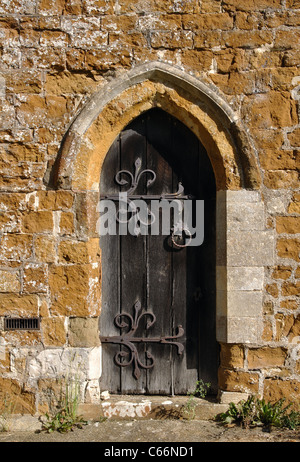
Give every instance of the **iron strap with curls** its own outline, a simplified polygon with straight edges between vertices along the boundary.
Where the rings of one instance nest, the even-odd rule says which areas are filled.
[[[142,318],[145,317],[149,317],[149,318],[146,324],[146,330],[150,329],[156,321],[155,315],[151,312],[141,312],[141,304],[138,300],[134,305],[134,316],[128,313],[124,312],[116,315],[114,319],[115,325],[121,329],[126,328],[130,328],[127,332],[118,336],[101,336],[100,339],[102,343],[111,343],[126,347],[127,351],[119,351],[115,354],[114,359],[117,365],[122,367],[126,367],[133,364],[133,376],[138,380],[141,373],[140,368],[145,369],[151,369],[155,363],[155,359],[151,353],[147,351],[146,354],[146,358],[149,362],[149,364],[143,363],[140,358],[135,344],[140,343],[144,344],[153,343],[169,344],[175,346],[179,355],[183,354],[184,348],[183,344],[176,340],[180,338],[184,335],[184,330],[180,324],[177,328],[177,335],[172,336],[154,337],[133,337],[136,331]],[[124,359],[129,356],[128,360]]]

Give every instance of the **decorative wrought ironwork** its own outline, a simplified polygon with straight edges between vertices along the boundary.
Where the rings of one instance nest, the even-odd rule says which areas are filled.
[[[116,315],[114,319],[115,325],[121,329],[126,328],[130,328],[125,334],[117,336],[101,336],[100,338],[102,343],[111,343],[126,347],[128,351],[121,350],[115,354],[114,359],[117,365],[121,367],[126,367],[133,364],[133,375],[137,381],[141,373],[140,368],[145,369],[150,369],[154,367],[155,363],[155,359],[149,351],[146,352],[146,358],[150,363],[146,364],[141,361],[135,343],[144,343],[142,344],[154,343],[169,344],[177,347],[177,352],[180,356],[184,350],[184,345],[176,340],[182,337],[184,333],[184,330],[180,324],[177,328],[177,335],[172,336],[154,337],[133,337],[136,331],[142,318],[148,316],[149,318],[146,325],[146,330],[150,329],[156,321],[155,315],[151,312],[144,312],[140,313],[141,309],[141,304],[138,300],[134,305],[134,317],[130,314],[126,312],[121,313]],[[129,355],[129,360],[124,359]]]
[[[174,193],[168,193],[160,195],[153,195],[149,194],[145,195],[141,194],[134,194],[137,188],[141,178],[145,174],[150,174],[152,178],[149,178],[146,184],[146,188],[150,187],[154,183],[156,179],[156,174],[153,170],[149,169],[141,170],[142,160],[138,157],[135,162],[134,165],[135,170],[134,175],[128,170],[120,170],[115,176],[115,180],[118,185],[123,186],[130,184],[128,191],[123,191],[124,196],[126,194],[128,199],[158,200],[167,199],[165,200],[182,199],[191,199],[194,197],[191,195],[184,195],[184,187],[180,181],[178,185],[178,190]],[[107,199],[112,200],[119,201],[120,197],[119,194],[112,194],[110,195],[105,195],[101,196],[101,199]],[[120,177],[125,174],[130,178],[130,181]]]
[[[128,170],[120,170],[115,176],[115,180],[118,185],[121,186],[129,185],[129,189],[119,194],[114,194],[101,196],[102,199],[117,201],[122,201],[122,204],[127,203],[131,214],[128,215],[126,210],[125,215],[125,219],[120,218],[122,211],[116,211],[116,219],[118,223],[127,224],[134,216],[136,223],[140,223],[145,226],[149,226],[153,224],[156,218],[148,207],[148,217],[146,217],[146,221],[142,219],[138,209],[135,205],[134,200],[165,200],[172,201],[176,199],[181,200],[193,199],[193,195],[185,195],[183,186],[181,182],[178,183],[178,190],[173,193],[167,193],[159,195],[143,194],[134,194],[138,186],[142,176],[146,174],[150,174],[150,178],[147,180],[146,189],[156,181],[156,173],[150,169],[141,170],[142,162],[141,158],[139,156],[134,163],[134,175]],[[180,220],[170,231],[170,236],[172,244],[175,248],[180,249],[188,246],[192,240],[192,235],[187,227],[182,228],[182,223]],[[140,233],[140,228],[136,226],[135,231],[137,237]],[[179,228],[183,232],[178,234],[175,232]],[[128,176],[130,180],[122,178],[122,175]],[[184,241],[187,237],[187,242]]]
[[[141,158],[137,158],[134,165],[135,166],[135,170],[134,177],[132,173],[127,170],[121,170],[117,173],[115,177],[115,181],[121,186],[128,184],[130,182],[124,179],[121,179],[121,174],[125,174],[129,176],[131,180],[131,184],[130,187],[127,192],[127,196],[133,194],[136,189],[137,188],[141,178],[144,174],[151,173],[149,174],[153,177],[147,180],[147,188],[152,184],[153,184],[156,178],[156,175],[154,171],[149,169],[146,169],[142,171],[141,170],[142,161]]]

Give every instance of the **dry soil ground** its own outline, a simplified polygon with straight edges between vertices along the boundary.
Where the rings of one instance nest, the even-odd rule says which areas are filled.
[[[227,428],[213,421],[195,420],[191,421],[169,420],[149,420],[114,421],[110,420],[89,424],[84,427],[65,434],[28,431],[11,431],[0,433],[0,442],[93,442],[102,443],[101,450],[111,449],[114,444],[116,448],[128,447],[137,448],[139,443],[145,443],[143,447],[148,448],[153,443],[166,443],[170,443],[168,447],[178,446],[193,447],[193,442],[196,448],[198,443],[218,442],[225,443],[243,442],[266,443],[285,443],[300,442],[300,430],[295,431],[275,429],[271,431],[264,431],[260,428],[244,429],[236,426]]]

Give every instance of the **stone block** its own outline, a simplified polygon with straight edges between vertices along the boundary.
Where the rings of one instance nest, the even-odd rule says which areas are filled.
[[[278,313],[275,315],[276,329],[275,341],[279,341],[282,339],[287,338],[293,327],[295,319],[293,314],[288,314]]]
[[[227,336],[226,341],[229,343],[256,343],[260,340],[261,336],[262,328],[262,322],[261,318],[257,317],[228,317],[227,322]]]
[[[75,229],[74,222],[74,214],[71,212],[61,212],[59,218],[59,230],[60,234],[65,235],[71,235],[73,234]]]
[[[7,378],[0,378],[0,413],[5,411],[4,405],[7,403],[12,407],[12,412],[16,414],[34,414],[36,409],[35,406],[35,397],[34,393],[30,392],[24,391],[18,381]]]
[[[23,261],[31,257],[32,252],[33,242],[32,235],[28,234],[9,234],[3,236],[1,240],[0,249],[1,254],[4,259],[19,261]]]
[[[219,30],[210,31],[208,30],[201,31],[203,30],[196,30],[194,33],[194,46],[196,49],[200,49],[207,48],[207,49],[218,46],[220,42],[221,38],[220,39],[221,33]],[[224,61],[222,61],[222,64],[218,65],[218,68],[222,68],[223,71],[224,67]]]
[[[221,390],[220,391],[218,397],[219,403],[222,404],[228,404],[233,403],[237,404],[242,401],[246,401],[249,396],[249,393],[237,392],[228,392]]]
[[[295,344],[299,344],[300,342],[300,318],[299,314],[297,315],[295,315],[291,329],[291,330],[288,335],[288,339],[290,343]]]
[[[63,9],[65,4],[65,1],[61,0],[41,0],[38,5],[38,13],[41,15],[62,14]]]
[[[100,378],[102,370],[102,348],[101,346],[97,346],[92,348],[88,349],[88,365],[87,380],[96,380]]]
[[[71,318],[69,322],[68,339],[70,346],[75,347],[94,347],[100,345],[99,330],[99,318]]]
[[[23,193],[0,193],[0,210],[3,211],[14,211],[18,210],[22,208],[23,201],[25,198],[25,194]]]
[[[9,129],[13,127],[13,121],[15,117],[15,110],[13,106],[4,98],[0,97],[0,127],[2,130],[5,129]]]
[[[226,211],[226,201],[221,200],[222,196],[218,196],[216,207],[216,228],[217,232],[216,239],[216,265],[221,267],[222,266],[226,267],[227,263],[227,254],[226,250],[227,244],[227,231],[226,218],[227,220]]]
[[[19,273],[4,270],[0,270],[0,292],[19,292],[21,287]]]
[[[35,71],[29,70],[15,70],[12,72],[6,73],[6,84],[8,92],[25,94],[28,93],[40,93],[42,90],[42,86],[41,73]]]
[[[281,216],[276,218],[276,229],[279,234],[283,233],[292,234],[296,234],[300,232],[300,217],[285,216]]]
[[[99,84],[99,82],[91,77],[92,76],[79,73],[62,72],[52,75],[47,76],[45,88],[48,94],[58,95],[63,94],[83,94],[90,93],[96,91]]]
[[[60,377],[58,378],[42,378],[37,380],[38,398],[38,409],[39,415],[44,415],[47,413],[55,411],[65,397],[66,385],[66,380]]]
[[[24,68],[28,68],[32,69],[33,67],[39,69],[43,70],[48,67],[50,61],[51,61],[53,69],[60,70],[64,70],[66,62],[65,50],[61,48],[45,47],[43,48],[40,47],[36,48],[23,48],[23,52],[21,58],[21,64]],[[28,120],[22,110],[20,116],[24,121]],[[24,107],[25,111],[26,113],[26,107]],[[36,125],[40,126],[39,124]]]
[[[33,316],[38,316],[38,299],[36,295],[20,295],[16,294],[0,293],[0,316],[12,315],[28,317]]]
[[[294,260],[299,262],[300,260],[300,239],[294,238],[288,239],[290,238],[283,238],[277,240],[277,253],[279,257]]]
[[[242,345],[230,344],[225,344],[221,343],[220,346],[221,347],[220,354],[220,363],[222,367],[231,368],[243,368],[244,366],[244,358],[245,360],[244,348]]]
[[[227,291],[217,291],[216,301],[217,305],[217,312],[218,316],[238,317],[240,319],[250,317],[251,319],[260,317],[262,314],[263,300],[261,291],[248,291],[244,290],[240,291],[236,290],[231,290]]]
[[[227,250],[227,262],[229,266],[266,266],[274,264],[274,234],[273,230],[259,231],[232,231],[228,233]]]
[[[8,417],[7,422],[9,431],[20,432],[24,431],[25,432],[32,432],[34,433],[40,431],[42,428],[42,424],[38,417],[31,415],[26,414],[28,415],[12,415]]]
[[[263,289],[264,273],[264,267],[230,267],[230,265],[227,269],[227,276],[228,280],[227,285],[228,290],[253,291],[259,291]]]
[[[262,331],[263,327],[262,322],[262,317],[230,317],[222,313],[218,313],[218,308],[217,306],[216,329],[217,337],[217,341],[221,343],[238,343],[236,344],[243,343],[256,343],[261,340]]]
[[[60,31],[42,31],[40,37],[39,45],[42,47],[53,47],[64,48],[68,46],[69,44],[69,39],[68,35]]]
[[[278,367],[283,366],[287,357],[287,349],[279,347],[275,348],[266,347],[262,348],[249,349],[247,357],[248,361],[248,369],[258,369],[265,368]]]
[[[40,262],[54,263],[56,259],[56,248],[55,250],[56,241],[54,237],[42,235],[39,235],[35,237],[34,244],[34,250],[35,258]]]
[[[245,48],[249,49],[250,48],[254,49],[264,45],[271,44],[273,40],[271,31],[267,31],[253,30],[249,31],[241,30],[236,30],[232,31],[225,31],[222,35],[222,41],[227,47],[234,48]]]
[[[39,95],[28,95],[25,101],[21,103],[17,110],[17,116],[18,120],[21,124],[32,128],[36,128],[51,123],[57,123],[62,120],[64,116],[68,111],[66,98],[62,96],[49,96],[43,97]]]
[[[270,214],[275,215],[282,214],[286,213],[287,207],[290,200],[291,193],[287,189],[286,191],[278,190],[267,190],[264,196],[265,200],[266,209]]]
[[[81,382],[89,380],[95,380],[100,378],[101,370],[101,347],[96,347],[94,348],[52,348],[46,349],[40,352],[33,358],[29,362],[28,370],[29,378],[28,376],[29,383],[33,384],[40,379],[57,379],[62,378],[77,379]]]
[[[201,14],[203,15],[195,14],[187,14],[183,16],[182,20],[184,29],[188,29],[194,31],[199,29],[202,30],[227,30],[233,28],[233,17],[227,13],[219,13]]]
[[[264,204],[260,202],[242,202],[244,203],[236,202],[228,202],[227,205],[227,225],[228,229],[237,230],[262,230],[265,228],[264,215]]]
[[[295,214],[300,214],[300,195],[299,193],[295,193],[292,199],[292,200],[289,205],[288,209],[288,213]]]
[[[38,191],[37,195],[38,205],[38,210],[67,210],[71,208],[73,204],[73,193],[70,191],[66,191],[60,190],[58,191]]]
[[[227,313],[227,290],[217,290],[216,295],[216,310],[217,316],[225,317],[226,319]]]
[[[285,299],[280,302],[280,307],[287,310],[296,310],[298,309],[300,305],[300,301],[292,299]]]
[[[285,404],[291,403],[294,409],[298,411],[300,403],[300,382],[295,379],[288,379],[284,380],[276,378],[266,378],[264,384],[264,398],[266,401],[275,402],[281,399],[285,399]]]
[[[227,328],[228,320],[226,315],[219,312],[218,303],[217,305],[216,324],[216,340],[220,343],[227,343]]]
[[[259,191],[250,190],[246,190],[245,189],[241,190],[228,190],[224,191],[224,190],[217,191],[217,202],[236,203],[251,203],[260,202],[261,200],[261,196]]]
[[[50,233],[53,229],[54,224],[53,221],[53,215],[51,211],[36,211],[38,212],[30,211],[32,212],[27,212],[23,214],[22,226],[24,233]]]
[[[278,149],[277,151],[273,149],[268,149],[270,150],[265,149],[265,150],[261,152],[259,156],[261,165],[263,169],[268,170],[296,170],[299,165],[300,153],[296,151],[292,150],[286,150]]]
[[[16,143],[12,143],[6,147],[6,159],[12,162],[43,162],[45,159],[45,155],[44,148],[36,144],[30,144],[32,143],[24,144]]]
[[[197,66],[201,66],[202,69],[207,71],[211,68],[213,59],[213,53],[209,50],[204,50],[198,49],[200,50],[190,49],[183,49],[182,52],[182,64],[189,69],[193,69],[197,67]]]
[[[85,242],[81,242],[70,240],[61,241],[58,247],[58,254],[59,262],[72,263],[85,263],[98,262],[100,254],[99,239],[95,238]]]
[[[229,9],[229,8],[233,10],[237,9],[240,11],[250,12],[252,13],[254,11],[261,10],[269,8],[280,8],[281,5],[280,0],[262,0],[258,3],[254,0],[225,0],[224,3],[224,8]]]
[[[192,31],[155,31],[151,33],[151,46],[154,48],[166,48],[166,49],[170,48],[174,49],[175,48],[179,48],[183,46],[185,48],[192,48],[193,41],[192,36]]]
[[[219,382],[219,386],[221,390],[227,391],[247,393],[255,394],[258,392],[259,382],[259,377],[258,373],[238,371],[233,371],[229,369],[223,368],[219,368],[219,374],[218,372]]]
[[[270,318],[266,318],[266,316],[263,320],[263,328],[262,333],[261,340],[265,342],[269,342],[273,340],[273,328],[272,321]]]
[[[123,8],[120,10],[114,8],[114,4],[105,0],[83,0],[83,1],[79,3],[82,3],[82,13],[89,16],[92,15],[96,16],[101,15],[117,13],[117,14],[120,12],[124,13]],[[137,6],[136,4],[134,5],[131,4],[131,7]],[[73,5],[73,0],[72,3]]]
[[[265,129],[285,127],[289,127],[297,124],[297,115],[295,103],[291,100],[289,92],[270,91],[270,92],[249,97],[249,105],[245,104],[243,111],[247,111],[249,116],[251,126],[258,129]]]
[[[282,284],[281,292],[283,296],[300,296],[300,281],[295,281],[297,282],[286,282]]]
[[[42,318],[41,326],[43,334],[43,341],[45,346],[65,346],[67,338],[65,324],[65,318],[61,317],[53,317],[51,318]]]
[[[267,284],[265,290],[266,288],[266,293],[270,295],[275,298],[279,297],[278,296],[279,290],[277,284]]]
[[[44,264],[45,265],[36,264],[33,263],[25,265],[23,275],[23,291],[26,293],[46,293],[48,289],[48,266]]]
[[[49,273],[49,284],[52,304],[51,309],[53,314],[67,316],[78,316],[83,317],[93,315],[97,315],[99,311],[100,288],[99,277],[99,269],[90,264],[81,264],[83,265],[51,266]]]
[[[84,398],[84,402],[86,403],[95,404],[99,405],[100,401],[100,392],[99,379],[95,379],[93,380],[89,380],[84,391],[85,393]],[[99,413],[98,416],[99,418]]]
[[[264,183],[267,188],[272,189],[285,189],[289,190],[291,188],[297,188],[299,184],[299,173],[295,170],[271,170],[265,172],[264,179]]]
[[[216,266],[217,290],[223,291],[226,290],[254,291],[258,291],[263,289],[264,274],[264,267],[243,267],[245,266],[238,267],[234,267]]]
[[[261,291],[247,291],[245,290],[241,291],[235,290],[233,291],[228,291],[227,296],[227,315],[230,317],[239,317],[241,320],[245,317],[249,317],[253,318],[257,317],[262,316],[263,299]]]
[[[274,47],[278,49],[284,50],[297,49],[298,46],[299,48],[299,42],[300,38],[298,30],[278,30],[277,29],[274,43]]]
[[[75,203],[76,231],[80,237],[99,237],[99,234],[97,230],[97,223],[99,219],[99,213],[97,209],[99,202],[99,191],[90,191],[86,193],[77,193]]]

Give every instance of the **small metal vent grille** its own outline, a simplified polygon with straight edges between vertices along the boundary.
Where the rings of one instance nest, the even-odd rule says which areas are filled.
[[[39,330],[40,328],[40,318],[5,318],[5,327],[4,325],[5,330]]]

